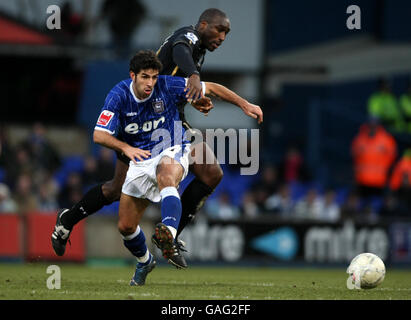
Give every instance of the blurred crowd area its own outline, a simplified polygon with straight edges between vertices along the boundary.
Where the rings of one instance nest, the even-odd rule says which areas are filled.
[[[48,140],[46,127],[40,123],[35,123],[26,137],[14,145],[10,143],[8,133],[3,125],[0,130],[0,213],[9,212],[23,214],[35,211],[54,213],[56,209],[71,207],[80,200],[85,192],[93,185],[109,180],[114,176],[115,158],[113,151],[106,148],[99,148],[96,154],[91,153],[85,156],[76,155],[64,157],[58,152],[58,148]]]
[[[240,175],[240,166],[222,164],[224,178],[201,211],[210,218],[228,220],[245,218],[274,217],[294,221],[309,220],[335,223],[347,219],[371,223],[386,219],[410,216],[411,206],[411,147],[405,147],[400,154],[395,136],[396,132],[411,132],[411,88],[398,98],[390,91],[389,83],[382,78],[378,90],[370,95],[368,102],[368,120],[358,128],[358,132],[351,143],[352,171],[352,184],[336,187],[322,186],[307,165],[302,151],[298,146],[290,145],[279,163],[261,163],[258,175]],[[74,155],[62,157],[55,146],[47,139],[47,129],[42,123],[34,123],[27,137],[15,145],[10,144],[7,130],[2,125],[0,133],[1,152],[0,157],[0,212],[4,213],[9,212],[23,214],[35,211],[54,213],[58,208],[69,208],[79,201],[87,190],[95,184],[110,180],[113,176],[116,158],[113,151],[105,148],[98,148],[96,152],[83,156]],[[116,204],[105,210],[112,214],[117,214]],[[181,185],[180,191],[189,183],[193,176],[189,176]]]
[[[411,135],[411,85],[399,95],[393,94],[389,81],[381,78],[375,92],[368,92],[368,102],[362,106],[369,117],[358,129],[357,135],[352,139],[350,152],[352,173],[351,182],[344,185],[323,185],[307,158],[307,146],[291,143],[279,161],[261,162],[259,173],[253,176],[241,176],[239,166],[223,165],[224,178],[205,204],[202,213],[214,219],[229,219],[277,217],[282,219],[333,222],[349,219],[373,222],[386,218],[409,217],[411,209],[411,145],[399,145],[397,135]],[[21,214],[37,211],[54,213],[58,208],[69,207],[77,203],[91,186],[110,180],[113,176],[116,158],[114,152],[105,148],[98,148],[85,156],[74,155],[64,156],[58,152],[58,145],[53,145],[47,137],[46,124],[77,124],[82,104],[90,108],[92,104],[85,97],[98,96],[97,85],[86,89],[81,62],[64,57],[32,60],[28,57],[21,59],[4,55],[2,62],[5,77],[1,79],[0,94],[12,97],[9,108],[3,108],[0,112],[4,121],[23,121],[21,114],[27,112],[47,122],[34,124],[29,135],[16,144],[11,145],[6,126],[0,126],[0,213],[11,212]],[[101,0],[91,15],[90,2],[85,0],[83,11],[69,1],[61,1],[61,29],[49,30],[41,19],[40,28],[58,44],[71,45],[90,45],[100,49],[106,47],[114,51],[110,59],[127,59],[136,47],[132,40],[144,19],[150,18],[169,33],[176,17],[150,12],[147,1],[127,0]],[[291,9],[295,5],[285,1],[266,1],[265,8],[270,16],[266,23],[267,58],[290,45],[316,43],[322,35],[326,41],[330,38],[329,30],[333,30],[335,40],[341,35],[337,24],[331,23],[325,27],[312,28],[314,34],[301,33],[301,23],[291,23],[292,19],[301,19],[300,15],[288,15],[279,8]],[[395,11],[392,3],[378,1],[373,22],[377,29],[365,23],[363,29],[383,40],[397,40],[397,31],[409,29],[394,24],[393,29],[388,28],[392,22],[408,21],[397,18],[403,10]],[[26,14],[31,13],[35,17],[43,10],[37,1],[20,1],[18,6],[26,6],[15,18],[30,22]],[[304,118],[294,107],[309,109],[308,100],[290,100],[285,104],[290,112],[286,114],[289,119]],[[320,8],[327,10],[326,4],[322,3],[312,7],[309,24],[323,20],[313,14]],[[275,150],[277,142],[273,140],[262,144],[260,153]],[[116,215],[118,203],[104,208],[105,212]],[[306,83],[309,99],[316,97],[312,84]],[[265,115],[276,110],[275,105],[262,105]],[[270,117],[266,117],[261,131],[270,131]],[[289,37],[284,37],[280,24],[286,20]],[[364,1],[361,5],[372,13],[374,6]],[[374,74],[384,74],[387,70],[394,74],[399,71],[390,67]],[[166,38],[165,34],[151,43],[157,46]],[[181,192],[193,176],[189,176],[181,185]],[[237,24],[232,34],[241,32],[241,27]],[[376,80],[373,75],[364,73],[368,79]],[[216,78],[228,78],[224,72]],[[81,98],[82,89],[89,94]],[[343,95],[351,97],[351,89]],[[104,80],[113,77],[107,72]],[[212,72],[204,79],[212,79]],[[285,136],[289,133],[285,122]],[[299,119],[297,126],[304,127]],[[367,83],[357,89],[367,88]],[[101,74],[91,73],[97,78]],[[230,48],[229,57],[234,52]],[[319,69],[314,64],[311,69]],[[268,101],[260,96],[260,101]],[[292,113],[300,115],[292,118]],[[108,29],[101,29],[104,24]],[[98,82],[93,78],[90,82]]]
[[[350,150],[352,174],[351,183],[339,187],[323,185],[318,178],[313,175],[303,155],[303,150],[295,145],[290,145],[279,163],[265,163],[261,165],[259,174],[253,177],[240,177],[237,169],[228,167],[224,169],[225,176],[222,182],[217,188],[218,192],[206,203],[206,211],[210,217],[218,219],[236,219],[242,217],[258,218],[264,216],[274,216],[288,220],[312,220],[332,223],[349,219],[366,223],[373,223],[383,220],[411,217],[411,146],[408,142],[399,144],[396,137],[411,135],[411,81],[407,90],[397,97],[392,91],[388,79],[380,78],[375,92],[371,93],[365,107],[368,115],[366,121],[358,127],[358,132],[351,142]]]

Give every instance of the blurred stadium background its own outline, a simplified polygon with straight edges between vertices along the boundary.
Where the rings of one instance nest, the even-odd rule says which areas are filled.
[[[106,207],[77,226],[73,233],[65,257],[57,258],[51,249],[50,238],[58,208],[72,206],[94,184],[111,179],[115,160],[114,153],[92,143],[93,128],[107,93],[119,81],[128,77],[128,60],[137,49],[156,49],[170,33],[181,26],[195,24],[201,12],[210,6],[222,9],[230,17],[232,30],[221,48],[207,55],[202,74],[202,80],[222,83],[263,108],[265,121],[260,127],[236,108],[218,101],[208,118],[188,107],[187,118],[195,128],[235,128],[260,129],[260,170],[256,176],[240,176],[240,166],[223,164],[224,178],[190,227],[181,235],[188,243],[188,264],[208,264],[273,266],[296,265],[345,265],[359,252],[374,252],[390,265],[411,267],[411,217],[409,177],[406,170],[394,179],[396,165],[408,156],[411,145],[411,52],[410,3],[406,1],[368,0],[346,1],[233,0],[175,1],[150,0],[132,1],[142,6],[135,12],[126,9],[127,16],[120,10],[128,1],[117,1],[119,16],[113,16],[125,31],[123,38],[115,35],[103,10],[104,0],[65,1],[61,0],[1,0],[0,5],[0,126],[0,262],[71,261],[82,263],[129,263],[132,259],[124,247],[116,227],[118,203]],[[383,182],[369,185],[354,178],[353,142],[363,124],[375,123],[377,117],[381,129],[392,138],[390,147],[392,158],[387,164],[383,155],[360,165],[384,167]],[[47,30],[47,8],[51,4],[62,8],[61,30]],[[347,6],[357,4],[361,10],[361,29],[347,29]],[[142,227],[149,236],[160,217],[159,207],[153,206],[146,212]],[[182,182],[181,191],[192,177]]]

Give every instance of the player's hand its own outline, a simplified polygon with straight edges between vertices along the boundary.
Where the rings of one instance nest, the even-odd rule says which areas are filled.
[[[257,105],[249,103],[247,103],[242,109],[246,115],[251,117],[255,119],[257,119],[259,125],[260,124],[263,122],[263,113],[260,107]]]
[[[198,110],[203,113],[207,116],[211,109],[214,107],[212,102],[210,98],[205,96],[197,100],[191,102],[191,105],[195,107]]]
[[[202,90],[202,86],[200,80],[200,76],[197,74],[192,74],[188,79],[186,87],[183,92],[186,92],[186,98],[188,101],[192,100],[196,100],[202,98],[203,96]]]
[[[148,158],[151,154],[151,152],[147,150],[143,150],[138,148],[130,147],[132,146],[127,146],[123,151],[125,155],[129,158],[135,163],[137,163],[137,160],[142,161],[143,161]]]

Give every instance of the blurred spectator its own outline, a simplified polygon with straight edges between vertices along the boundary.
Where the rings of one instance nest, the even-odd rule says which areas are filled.
[[[386,79],[380,79],[378,85],[378,91],[372,94],[368,100],[368,112],[370,116],[380,119],[382,125],[384,125],[387,129],[392,130],[399,132],[404,131],[405,127],[405,124],[400,111],[397,99],[391,91],[391,87],[389,83]]]
[[[284,218],[291,217],[293,208],[293,202],[291,197],[291,193],[288,185],[284,184],[279,188],[278,192],[272,195],[266,200],[265,205],[265,209],[270,212],[278,214]]]
[[[236,219],[240,218],[240,213],[239,209],[235,206],[231,204],[229,194],[225,192],[222,192],[217,199],[211,199],[206,202],[206,211],[209,217],[213,219],[227,220]]]
[[[83,188],[81,177],[80,173],[75,172],[71,172],[68,176],[66,181],[59,193],[58,199],[58,203],[61,208],[71,208],[75,204],[82,198]],[[77,202],[73,200],[78,199]]]
[[[330,190],[326,191],[322,201],[321,204],[319,219],[322,221],[331,222],[336,222],[340,220],[340,208],[336,202],[335,203],[336,194],[334,190]]]
[[[372,224],[377,222],[378,220],[378,213],[375,209],[375,207],[371,204],[373,203],[365,203],[365,204],[357,216],[356,221],[363,223]]]
[[[14,149],[10,144],[7,130],[4,126],[0,125],[0,167],[5,168],[6,172],[12,168],[15,164],[14,160],[15,158]]]
[[[388,180],[389,171],[395,159],[397,151],[397,145],[394,139],[378,122],[376,118],[371,118],[369,122],[364,124],[360,127],[359,132],[352,142],[351,149],[354,165],[354,173],[357,190],[361,197],[368,198],[375,196],[382,196],[383,192]]]
[[[395,165],[389,182],[389,186],[391,190],[401,203],[403,205],[407,207],[411,212],[411,149],[407,149],[399,161]]]
[[[98,182],[102,182],[109,181],[113,178],[114,174],[115,167],[114,154],[112,150],[107,148],[102,147],[100,150],[99,155],[97,161],[97,178]]]
[[[59,206],[55,196],[51,193],[50,192],[46,185],[41,185],[38,190],[36,194],[37,198],[38,208],[40,211],[47,212],[53,212],[59,208]]]
[[[14,156],[13,163],[10,167],[6,169],[6,181],[9,186],[14,189],[20,175],[25,174],[31,178],[35,171],[35,167],[30,157],[29,150],[26,149],[24,145],[19,145],[16,149]]]
[[[400,97],[400,109],[404,116],[405,121],[406,131],[411,134],[411,80],[408,86],[407,92],[403,93]]]
[[[261,188],[252,189],[255,191],[253,193],[254,197],[254,201],[257,206],[259,212],[262,213],[265,211],[265,204],[269,196],[269,194],[265,189]]]
[[[68,41],[72,42],[73,41],[77,41],[80,36],[84,33],[85,29],[85,23],[83,17],[79,14],[74,11],[72,5],[70,1],[66,1],[63,5],[61,11],[61,30],[66,37]]]
[[[13,199],[11,197],[10,190],[8,186],[6,184],[0,183],[0,213],[17,213],[17,205]]]
[[[126,58],[130,53],[131,49],[131,39],[134,32],[139,26],[146,14],[146,9],[140,1],[136,0],[105,0],[102,7],[102,18],[107,19],[111,32],[113,48],[116,50],[117,54],[120,58]]]
[[[244,217],[253,218],[257,217],[259,214],[259,210],[257,204],[255,203],[254,194],[253,192],[245,192],[243,195],[240,209],[242,214]]]
[[[260,178],[256,182],[252,184],[251,190],[253,191],[255,204],[258,206],[258,210],[261,212],[265,210],[265,203],[268,197],[276,192],[278,187],[278,179],[277,168],[272,165],[267,165],[262,168],[262,172]]]
[[[321,215],[321,210],[323,205],[321,196],[320,196],[315,188],[310,188],[302,199],[298,200],[295,206],[294,216],[298,219],[312,219],[316,220],[320,219]]]
[[[411,217],[411,215],[409,209],[401,203],[394,193],[390,192],[383,198],[383,202],[381,207],[379,211],[379,214],[380,218],[389,219],[390,219],[402,216],[405,217]]]
[[[273,194],[277,191],[278,187],[278,175],[277,168],[272,165],[268,165],[263,167],[262,173],[261,180],[256,183],[254,187],[265,189],[263,190],[269,194]]]
[[[307,182],[310,178],[308,171],[304,163],[303,157],[299,149],[294,146],[290,146],[287,150],[284,159],[279,167],[280,178],[281,182],[286,183],[295,182],[299,181],[300,182]]]
[[[36,211],[38,208],[38,203],[36,198],[34,195],[32,181],[31,177],[27,174],[21,174],[17,179],[16,185],[13,198],[17,206],[17,209],[19,213],[24,215],[31,211]]]
[[[91,155],[87,155],[85,158],[84,162],[84,166],[83,170],[81,174],[83,183],[86,187],[91,186],[98,183],[99,182],[99,178],[97,165],[97,161],[95,157]],[[104,180],[107,181],[109,180]]]
[[[38,205],[38,209],[42,211],[49,211],[49,212],[57,210],[59,207],[57,199],[59,192],[59,188],[58,184],[53,177],[51,173],[47,171],[43,171],[38,177],[38,181],[34,184],[38,187],[36,187],[36,194]]]
[[[34,165],[36,169],[46,169],[53,172],[61,165],[61,161],[60,156],[57,151],[54,147],[50,142],[46,136],[46,128],[40,123],[35,123],[29,136],[22,144],[25,149],[29,151],[30,160]]]
[[[361,203],[361,199],[356,191],[351,191],[348,195],[341,207],[341,220],[345,221],[346,220],[355,220],[356,218],[360,213]]]

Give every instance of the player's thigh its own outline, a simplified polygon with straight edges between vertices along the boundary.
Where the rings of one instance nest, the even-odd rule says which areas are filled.
[[[140,222],[145,210],[149,204],[149,201],[146,199],[136,198],[122,193],[120,198],[119,211],[119,218],[118,225],[119,231],[123,234],[132,234],[136,229]]]
[[[184,174],[184,170],[181,164],[176,160],[165,155],[159,162],[156,169],[156,177],[158,185],[160,192],[163,188],[171,186],[177,187],[181,180]]]
[[[207,143],[203,142],[199,142],[199,143],[192,145],[191,144],[190,161],[191,165],[190,166],[190,171],[195,169],[195,167],[201,167],[206,164],[214,165],[218,165],[218,161],[215,156],[214,153],[208,145]]]
[[[223,172],[213,152],[209,146],[205,142],[201,142],[193,146],[192,150],[190,155],[192,164],[190,165],[189,170],[199,179],[203,182],[210,186],[214,186],[219,183],[223,176]]]

